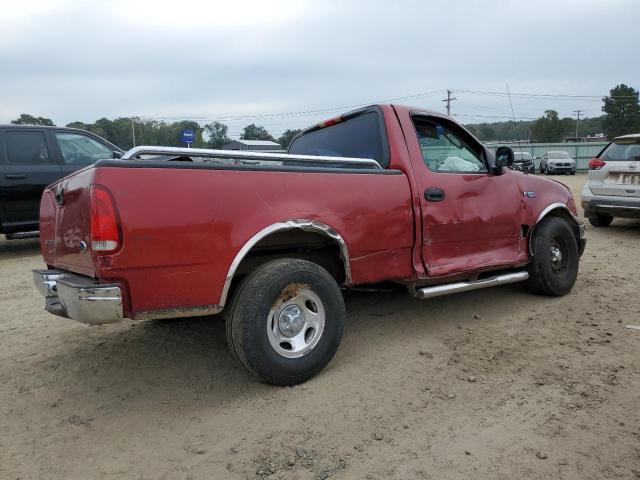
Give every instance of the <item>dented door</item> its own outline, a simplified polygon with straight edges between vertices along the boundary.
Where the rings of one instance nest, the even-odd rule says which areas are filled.
[[[522,232],[521,219],[521,195],[513,176],[519,174],[505,169],[501,176],[490,173],[483,147],[467,132],[448,119],[436,117],[413,117],[413,135],[406,134],[415,176],[421,197],[423,263],[431,276],[447,275],[479,269],[518,263]]]

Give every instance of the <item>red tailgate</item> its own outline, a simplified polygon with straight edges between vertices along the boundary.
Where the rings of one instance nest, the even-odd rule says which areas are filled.
[[[42,197],[40,213],[40,238],[42,254],[47,265],[53,267],[89,276],[94,276],[94,269],[89,247],[90,221],[90,188],[95,170],[91,168],[86,168],[60,180],[47,188]]]

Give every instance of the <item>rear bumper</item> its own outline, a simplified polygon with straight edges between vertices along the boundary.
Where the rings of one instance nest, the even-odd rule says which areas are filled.
[[[589,189],[585,187],[582,192],[581,205],[584,210],[584,216],[587,217],[598,215],[609,215],[614,217],[631,218],[640,218],[640,198],[636,197],[622,197],[594,195]]]
[[[84,323],[94,325],[119,322],[124,318],[122,302],[122,292],[118,284],[101,284],[95,279],[58,270],[33,270],[33,278],[37,289],[45,298],[45,309],[50,313],[75,320]]]

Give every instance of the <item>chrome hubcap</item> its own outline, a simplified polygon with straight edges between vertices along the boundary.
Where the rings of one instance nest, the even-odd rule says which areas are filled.
[[[271,347],[280,355],[287,358],[297,358],[306,355],[316,347],[322,335],[324,329],[326,316],[324,306],[319,296],[309,288],[301,288],[295,292],[293,297],[276,302],[270,310],[267,321],[267,334]]]
[[[557,266],[561,266],[563,257],[561,249],[556,246],[552,246],[550,247],[551,255],[551,259],[552,265]]]
[[[278,327],[283,336],[290,338],[293,337],[300,333],[304,325],[305,320],[303,311],[299,306],[294,304],[295,305],[289,305],[282,310],[278,318]]]

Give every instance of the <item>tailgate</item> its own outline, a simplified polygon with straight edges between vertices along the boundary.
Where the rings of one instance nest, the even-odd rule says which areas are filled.
[[[589,180],[589,187],[593,194],[611,196],[634,197],[640,197],[640,162],[636,161],[608,161],[601,169],[590,171]]]
[[[57,268],[89,276],[94,276],[94,270],[90,250],[87,246],[90,242],[90,190],[95,170],[91,166],[76,172],[47,187],[41,200],[40,217],[40,238],[42,254],[47,265],[51,268]]]

